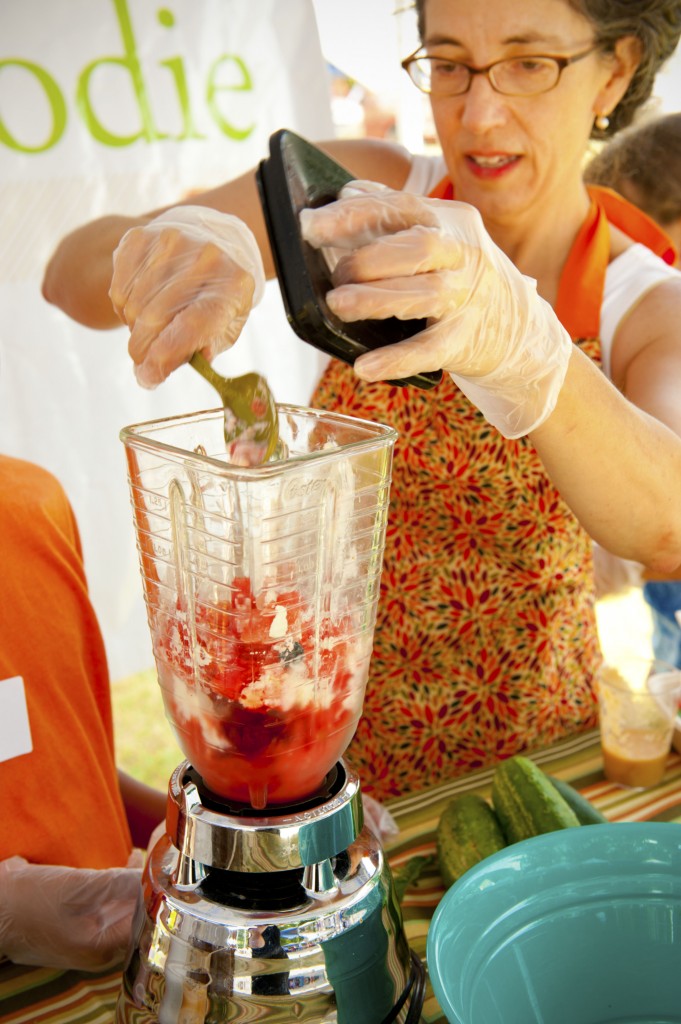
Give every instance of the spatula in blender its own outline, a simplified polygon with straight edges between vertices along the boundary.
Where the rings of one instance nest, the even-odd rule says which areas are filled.
[[[195,353],[189,361],[190,365],[212,385],[220,396],[224,407],[224,437],[231,463],[245,467],[256,466],[268,461],[275,452],[278,441],[278,416],[275,401],[265,378],[254,371],[235,378],[226,378],[216,372],[208,361],[199,353]]]

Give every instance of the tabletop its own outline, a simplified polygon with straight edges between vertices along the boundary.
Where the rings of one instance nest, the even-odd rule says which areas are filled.
[[[116,971],[98,975],[23,967],[0,963],[0,1024],[112,1024],[121,974]],[[653,820],[681,822],[681,756],[673,751],[669,756],[663,781],[649,790],[626,790],[604,779],[598,732],[594,730],[529,755],[546,771],[569,782],[579,790],[611,821],[634,821]],[[430,856],[435,854],[435,831],[439,817],[449,800],[463,792],[477,792],[484,796],[490,795],[492,769],[467,775],[410,797],[401,798],[390,803],[390,809],[399,827],[399,833],[385,848],[396,878],[414,856]],[[433,857],[415,883],[407,888],[402,903],[406,934],[411,947],[425,960],[426,939],[429,922],[444,890]],[[429,987],[423,1013],[424,1024],[444,1024],[444,1018]]]

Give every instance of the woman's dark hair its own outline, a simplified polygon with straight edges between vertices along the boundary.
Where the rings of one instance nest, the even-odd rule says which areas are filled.
[[[609,113],[609,127],[603,130],[593,127],[592,138],[607,138],[631,123],[636,112],[651,95],[656,75],[660,68],[675,50],[681,34],[681,0],[566,0],[570,5],[593,23],[596,39],[606,52],[613,51],[616,41],[625,36],[637,36],[641,45],[641,60],[628,88],[615,110]],[[425,30],[425,8],[428,0],[415,0],[420,35],[423,40]]]
[[[631,199],[664,228],[681,218],[681,113],[674,113],[643,122],[626,130],[604,146],[585,168],[585,178],[587,182],[611,187]]]

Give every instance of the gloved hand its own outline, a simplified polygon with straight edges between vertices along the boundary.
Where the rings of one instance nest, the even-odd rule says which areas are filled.
[[[141,866],[95,870],[32,864],[17,855],[0,862],[0,952],[16,963],[89,971],[101,971],[122,962],[129,942],[133,916],[140,887]]]
[[[199,350],[209,361],[236,341],[251,309],[262,297],[266,278],[256,239],[246,224],[237,218],[205,207],[184,206],[167,210],[145,225],[133,228],[124,234],[113,256],[113,275],[109,294],[116,312],[131,331],[128,349],[134,362],[137,380],[145,387],[155,387]]]
[[[333,271],[334,289],[327,294],[328,307],[342,320],[428,317],[428,327],[410,339],[363,355],[353,364],[357,375],[367,380],[404,378],[419,371],[447,370],[463,392],[505,437],[521,437],[542,423],[555,407],[572,349],[571,340],[548,303],[538,296],[534,280],[524,277],[487,234],[478,211],[464,203],[420,198],[367,182],[352,182],[342,190],[339,201],[300,213],[302,236],[315,248],[346,250]]]
[[[374,798],[367,794],[362,794],[362,802],[364,817],[364,822],[381,842],[386,842],[399,833],[399,828],[393,816],[387,808]]]

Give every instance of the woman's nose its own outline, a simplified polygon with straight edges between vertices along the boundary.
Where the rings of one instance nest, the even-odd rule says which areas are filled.
[[[473,133],[480,134],[503,123],[507,117],[506,97],[495,91],[486,75],[479,74],[473,76],[468,92],[463,95],[463,109],[461,119],[462,126]]]

